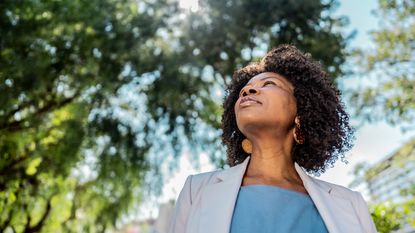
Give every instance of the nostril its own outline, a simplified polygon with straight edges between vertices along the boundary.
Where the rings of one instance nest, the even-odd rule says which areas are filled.
[[[240,96],[244,97],[250,94],[257,94],[258,92],[258,90],[254,88],[250,87],[251,88],[243,88],[240,93]]]

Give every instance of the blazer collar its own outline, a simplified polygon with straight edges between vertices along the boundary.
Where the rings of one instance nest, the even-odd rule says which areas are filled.
[[[238,194],[242,181],[250,159],[249,155],[242,163],[230,168],[215,172],[212,180],[206,186],[202,194],[201,207],[201,216],[199,228],[199,233],[208,233],[212,232],[219,233],[229,233],[233,212]],[[299,165],[295,162],[295,168],[302,180],[305,188],[309,194],[320,214],[329,232],[333,233],[362,232],[359,221],[354,210],[351,201],[331,194],[333,188],[328,184],[323,182],[319,182],[305,173]]]

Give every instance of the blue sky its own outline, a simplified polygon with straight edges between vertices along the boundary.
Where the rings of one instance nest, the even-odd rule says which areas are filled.
[[[350,32],[353,30],[357,30],[357,35],[351,42],[351,47],[370,47],[373,45],[368,33],[378,27],[378,20],[372,13],[372,11],[376,10],[378,5],[376,0],[342,0],[339,7],[335,13],[335,15],[346,15],[349,19],[350,23],[346,30]]]

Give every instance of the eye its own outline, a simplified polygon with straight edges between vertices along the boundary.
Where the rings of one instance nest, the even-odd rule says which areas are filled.
[[[276,85],[276,83],[272,81],[267,81],[265,82],[264,82],[263,86],[272,85]]]

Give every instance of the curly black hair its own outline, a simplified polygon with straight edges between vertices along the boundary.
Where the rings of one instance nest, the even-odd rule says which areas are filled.
[[[304,54],[294,46],[285,44],[277,47],[268,52],[260,62],[252,63],[247,66],[236,71],[233,75],[232,81],[228,87],[223,105],[224,111],[222,117],[222,141],[227,147],[227,161],[230,166],[234,166],[242,162],[249,155],[241,147],[242,140],[246,138],[237,127],[234,106],[239,97],[239,92],[252,77],[264,72],[273,72],[283,76],[293,84],[295,97],[297,102],[297,114],[301,122],[301,131],[305,138],[304,144],[294,144],[292,152],[293,160],[310,173],[318,175],[323,172],[339,158],[344,159],[344,153],[353,146],[354,130],[349,123],[349,117],[345,110],[344,104],[340,100],[340,92],[329,79],[328,75],[323,70],[320,64],[312,59],[310,54]]]

